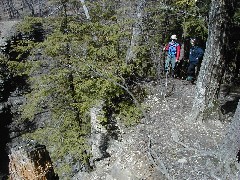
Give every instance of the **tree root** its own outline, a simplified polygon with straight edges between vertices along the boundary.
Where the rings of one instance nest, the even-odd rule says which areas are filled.
[[[191,160],[191,158],[202,157],[208,157],[206,161],[206,166],[205,164],[206,170],[207,170],[211,173],[206,175],[210,176],[217,180],[227,179],[226,180],[240,179],[240,165],[237,161],[237,158],[235,161],[234,159],[226,160],[226,158],[222,155],[220,150],[218,149],[213,151],[201,150],[194,148],[190,147],[182,142],[181,143],[175,133],[171,136],[173,137],[173,141],[180,145],[184,147],[185,148],[181,150],[179,149],[181,151],[192,151],[196,154],[194,155],[189,157]]]
[[[148,152],[149,158],[154,166],[163,174],[165,175],[165,176],[168,180],[172,180],[171,176],[170,176],[166,167],[160,157],[151,147],[151,139],[149,138],[148,148]]]

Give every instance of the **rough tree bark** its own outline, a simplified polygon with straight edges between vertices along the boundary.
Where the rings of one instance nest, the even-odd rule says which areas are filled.
[[[208,40],[207,40],[206,49],[200,71],[196,86],[196,91],[195,98],[193,104],[192,113],[190,119],[193,120],[200,119],[202,120],[206,117],[213,115],[214,112],[218,112],[218,97],[220,86],[224,71],[224,65],[227,60],[225,57],[228,50],[228,36],[230,24],[234,13],[234,8],[237,0],[212,0],[211,9],[209,15]]]
[[[223,180],[227,179],[230,180],[234,179],[239,180],[240,178],[240,163],[238,162],[237,155],[239,155],[240,145],[240,139],[239,141],[240,133],[240,102],[239,100],[238,105],[231,123],[228,128],[228,130],[220,145],[212,155],[208,156],[208,160],[206,164],[206,166],[210,171],[209,175],[215,179]]]
[[[235,114],[230,125],[227,133],[223,140],[221,145],[220,146],[220,156],[223,163],[226,166],[226,165],[231,166],[232,163],[234,165],[237,161],[237,155],[240,150],[240,102],[239,100],[238,105]],[[228,172],[227,175],[225,172],[225,177],[229,176]],[[240,170],[240,169],[238,169],[238,173]],[[240,165],[237,166],[240,168]],[[234,176],[234,173],[230,173],[233,174]],[[228,168],[224,168],[226,169]]]
[[[43,4],[46,3],[42,0],[38,0],[38,11],[39,17],[42,17],[43,9]]]
[[[144,0],[139,0],[138,2],[136,15],[137,15],[136,19],[136,23],[134,25],[132,29],[132,35],[129,49],[128,50],[126,57],[126,63],[128,63],[135,59],[136,57],[136,51],[137,47],[139,44],[140,39],[142,31],[143,19],[144,12],[144,8],[146,5],[146,1]]]
[[[84,11],[85,14],[87,19],[90,20],[91,20],[91,17],[90,17],[88,9],[85,3],[85,0],[80,0],[82,4]]]

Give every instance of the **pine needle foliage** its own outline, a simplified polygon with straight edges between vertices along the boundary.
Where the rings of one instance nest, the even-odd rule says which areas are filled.
[[[88,165],[91,155],[89,145],[87,141],[91,133],[90,120],[90,109],[100,102],[104,102],[103,115],[99,119],[105,126],[113,118],[120,119],[126,126],[138,123],[142,116],[138,101],[144,100],[146,93],[138,83],[145,78],[154,77],[156,73],[152,62],[152,49],[156,50],[157,55],[159,46],[166,43],[169,39],[170,35],[177,32],[179,37],[183,36],[197,36],[206,37],[206,20],[200,16],[207,11],[193,1],[147,1],[146,9],[144,9],[143,23],[139,43],[134,50],[134,61],[126,62],[126,56],[129,49],[132,36],[132,28],[137,21],[131,13],[127,13],[128,8],[123,9],[118,1],[92,1],[86,4],[89,9],[91,19],[85,18],[81,2],[74,0],[51,1],[60,11],[53,16],[45,18],[26,17],[19,27],[19,31],[26,37],[19,41],[17,46],[13,46],[14,51],[18,53],[16,59],[7,62],[9,69],[17,75],[29,75],[30,92],[25,95],[27,100],[22,109],[22,120],[34,122],[42,126],[24,137],[34,139],[48,147],[53,161],[56,166],[56,170],[60,177],[70,177],[74,171],[70,167],[79,162]],[[38,122],[38,116],[46,112],[50,114],[44,122]],[[22,57],[27,52],[31,60],[27,60]],[[40,51],[41,59],[36,57]],[[44,30],[41,34],[38,29]]]
[[[31,55],[33,59],[30,63],[22,62],[24,65],[29,64],[30,68],[25,72],[29,77],[29,84],[31,84],[31,89],[30,93],[26,94],[26,103],[22,108],[22,120],[36,121],[38,115],[46,111],[50,113],[49,119],[43,122],[35,122],[43,124],[41,128],[25,135],[25,138],[29,138],[34,139],[48,147],[51,156],[56,166],[56,170],[60,177],[73,172],[71,168],[74,163],[81,162],[87,166],[91,155],[89,146],[87,140],[91,132],[89,110],[93,107],[100,101],[104,101],[105,107],[103,109],[105,117],[99,118],[105,125],[109,120],[109,112],[114,113],[127,125],[132,125],[139,121],[142,115],[139,109],[132,98],[125,89],[138,93],[139,100],[143,98],[145,94],[143,88],[139,94],[137,81],[148,75],[148,68],[145,61],[148,57],[147,51],[144,46],[140,47],[136,61],[128,64],[127,65],[125,59],[128,46],[124,43],[124,39],[130,38],[131,33],[123,29],[121,24],[116,23],[116,12],[111,9],[104,9],[98,4],[93,4],[91,11],[99,13],[92,14],[92,21],[79,21],[79,16],[64,16],[67,14],[55,18],[55,23],[52,23],[50,27],[47,27],[53,19],[42,19],[26,18],[20,28],[21,32],[31,35],[34,29],[33,25],[41,23],[42,27],[46,27],[47,33],[43,42],[38,42],[27,39],[23,40],[16,49],[20,54],[26,51],[31,51]],[[41,51],[44,57],[40,60],[34,60],[35,53]],[[71,160],[69,164],[69,156]]]

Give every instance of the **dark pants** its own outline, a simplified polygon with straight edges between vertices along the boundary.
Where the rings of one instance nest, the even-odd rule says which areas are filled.
[[[195,70],[197,65],[194,63],[194,64],[190,62],[189,67],[188,65],[187,75],[192,77],[195,78]]]
[[[177,63],[175,69],[175,73],[176,77],[183,79],[186,79],[187,75],[187,71],[189,64],[186,60],[181,60],[181,61]]]

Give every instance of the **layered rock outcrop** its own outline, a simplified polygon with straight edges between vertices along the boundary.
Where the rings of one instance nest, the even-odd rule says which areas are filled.
[[[59,177],[55,174],[49,154],[44,145],[34,145],[36,146],[29,145],[31,146],[11,148],[11,153],[9,156],[10,161],[9,166],[9,179],[12,180],[34,180],[32,179],[41,180],[55,180]]]

